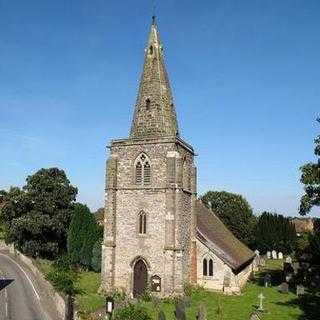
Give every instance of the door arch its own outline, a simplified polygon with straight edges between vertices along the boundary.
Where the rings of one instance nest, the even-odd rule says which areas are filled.
[[[142,259],[140,259],[136,261],[136,262],[133,269],[134,276],[133,287],[133,296],[136,297],[140,295],[147,289],[148,275],[147,267],[145,263]]]

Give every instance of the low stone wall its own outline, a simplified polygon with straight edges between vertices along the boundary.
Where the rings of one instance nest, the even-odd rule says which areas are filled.
[[[51,283],[46,280],[44,276],[33,262],[33,260],[11,247],[9,250],[10,253],[15,256],[16,259],[27,265],[32,272],[36,278],[41,289],[41,295],[45,294],[48,297],[52,299],[55,304],[59,315],[59,319],[56,320],[64,319],[65,315],[66,304],[64,298],[58,293],[57,292],[51,284]]]

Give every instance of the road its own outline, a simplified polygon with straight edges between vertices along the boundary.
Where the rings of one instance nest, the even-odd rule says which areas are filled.
[[[0,320],[52,320],[41,305],[42,302],[39,294],[30,276],[26,270],[19,265],[10,257],[1,253],[0,254],[0,277],[3,279],[13,279],[14,281],[5,288],[0,291]]]

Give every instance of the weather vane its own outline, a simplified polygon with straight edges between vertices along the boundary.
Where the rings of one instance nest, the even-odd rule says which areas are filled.
[[[155,22],[156,12],[156,1],[154,0],[152,2],[152,16],[153,24]]]

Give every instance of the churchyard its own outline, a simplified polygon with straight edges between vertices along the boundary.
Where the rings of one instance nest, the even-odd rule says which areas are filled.
[[[256,272],[254,278],[246,286],[241,295],[234,295],[230,296],[212,292],[206,291],[199,287],[186,292],[191,295],[184,303],[185,307],[186,319],[191,320],[197,319],[199,308],[204,309],[207,317],[203,319],[236,320],[253,319],[274,320],[317,319],[317,307],[320,302],[320,298],[319,294],[314,293],[314,297],[305,287],[294,284],[292,277],[286,287],[284,280],[287,274],[283,269],[286,259],[262,259],[263,266],[260,267],[260,271]],[[105,298],[97,292],[100,284],[100,273],[85,271],[80,271],[76,285],[80,292],[76,297],[76,308],[83,319],[103,319],[97,315],[104,312]],[[159,311],[162,310],[167,320],[174,320],[175,304],[174,300],[167,299],[163,300],[154,299],[146,294],[140,301],[135,302],[146,309],[151,319],[157,320]],[[50,271],[51,265],[47,260],[37,260],[38,265],[44,274]],[[259,311],[260,303],[259,294],[263,295],[262,304],[263,311]],[[258,317],[252,315],[257,311]],[[292,265],[297,265],[294,261]]]

